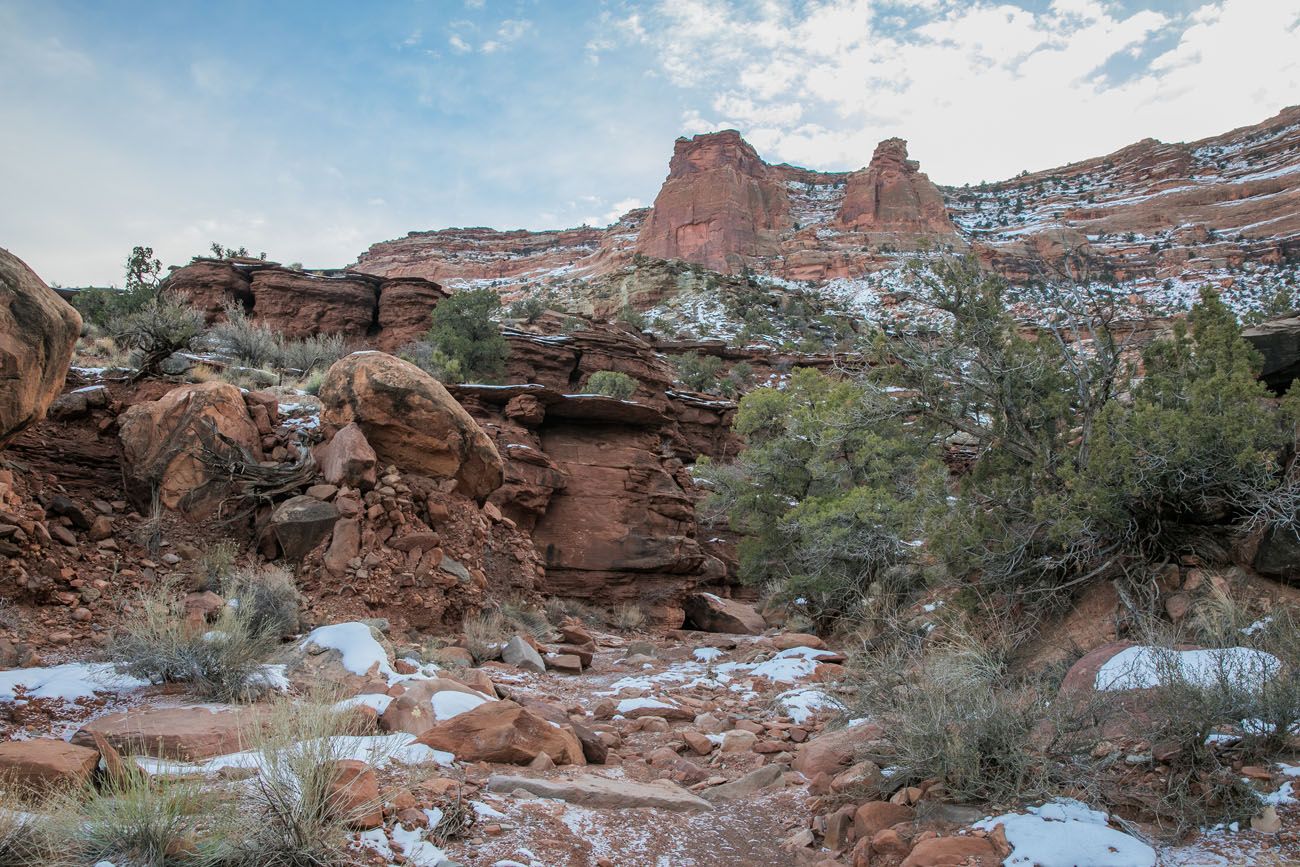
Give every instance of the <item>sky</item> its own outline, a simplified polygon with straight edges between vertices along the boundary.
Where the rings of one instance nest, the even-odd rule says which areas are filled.
[[[738,128],[767,161],[849,171],[867,164],[877,141],[899,135],[937,184],[978,183],[1104,154],[1143,138],[1189,141],[1262,120],[1300,99],[1300,0],[409,0],[265,2],[250,0],[0,0],[0,244],[26,260],[45,280],[66,285],[121,284],[124,258],[135,244],[151,245],[167,264],[182,264],[215,242],[314,267],[344,267],[373,243],[413,231],[459,226],[536,229],[608,224],[630,208],[651,204],[664,178],[675,137]]]

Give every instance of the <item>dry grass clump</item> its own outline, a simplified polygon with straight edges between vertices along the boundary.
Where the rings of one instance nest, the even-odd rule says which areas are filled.
[[[134,603],[132,612],[110,640],[108,655],[119,671],[153,683],[188,683],[201,697],[221,701],[247,701],[257,698],[268,689],[263,666],[278,644],[279,634],[267,631],[266,624],[254,622],[256,607],[224,607],[212,625],[187,622],[183,598],[172,585],[165,585],[141,594]]]
[[[1047,716],[1051,694],[1044,684],[1009,674],[1006,662],[1006,648],[954,628],[946,639],[929,643],[905,636],[881,650],[854,654],[850,663],[852,675],[845,697],[850,717],[868,717],[883,725],[894,753],[890,761],[902,771],[892,782],[938,779],[953,799],[1010,804],[1054,795],[1058,790],[1056,769],[1043,756],[1035,735],[1037,726]]]
[[[318,867],[335,864],[345,847],[350,824],[382,807],[382,802],[357,797],[357,791],[336,787],[341,762],[351,753],[350,737],[359,734],[357,716],[336,710],[329,698],[314,696],[307,702],[278,699],[261,725],[251,728],[247,736],[253,750],[261,754],[257,776],[253,779],[248,802],[241,806],[248,823],[244,865],[268,867]],[[370,756],[372,766],[386,757]]]
[[[506,623],[513,631],[527,633],[539,641],[546,642],[552,637],[553,627],[544,609],[520,597],[514,597],[502,602],[500,609]]]
[[[461,628],[465,637],[465,645],[477,665],[500,656],[501,645],[505,642],[507,628],[505,618],[499,610],[488,610],[466,617]]]
[[[578,600],[559,597],[549,597],[544,604],[547,617],[550,623],[557,627],[564,623],[568,618],[575,618],[590,626],[602,628],[608,625],[608,616],[606,611],[600,608]]]
[[[647,618],[645,611],[639,604],[632,602],[626,602],[620,604],[613,609],[610,619],[611,625],[623,631],[636,631],[645,625]]]
[[[291,573],[282,566],[266,565],[261,567],[238,570],[229,576],[223,588],[223,595],[232,600],[252,632],[283,638],[297,634],[302,631],[301,615],[302,597]]]

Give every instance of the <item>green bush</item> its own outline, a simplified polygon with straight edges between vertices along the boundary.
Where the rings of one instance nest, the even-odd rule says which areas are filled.
[[[942,501],[942,473],[937,463],[926,459],[927,443],[909,436],[905,422],[887,397],[869,385],[830,377],[810,369],[797,370],[783,389],[762,388],[749,393],[740,402],[734,429],[747,440],[747,448],[733,464],[721,465],[701,459],[695,475],[711,492],[706,511],[729,518],[730,526],[744,537],[739,547],[742,580],[775,586],[788,598],[804,598],[803,606],[824,623],[846,615],[861,616],[863,600],[886,589],[885,570],[911,558],[927,503]]]
[[[122,319],[138,312],[158,296],[162,264],[150,247],[138,246],[133,249],[125,265],[126,279],[124,288],[90,288],[79,291],[73,298],[72,304],[82,316],[84,321],[109,331],[114,332]]]
[[[507,310],[507,314],[510,318],[523,320],[529,323],[534,323],[547,311],[548,305],[545,299],[541,296],[533,295],[518,300],[512,303]]]
[[[636,392],[638,385],[636,380],[626,374],[615,371],[598,371],[590,376],[584,389],[586,393],[603,395],[620,399],[628,399]]]
[[[445,384],[458,383],[465,380],[460,362],[452,358],[428,341],[418,341],[406,345],[399,352],[399,357],[415,365]]]
[[[617,315],[617,321],[627,325],[640,332],[645,331],[648,326],[648,321],[646,315],[630,305],[625,305],[619,311]]]
[[[431,316],[432,324],[425,340],[449,360],[443,371],[449,374],[458,368],[461,381],[495,382],[503,375],[509,346],[492,317],[500,309],[500,298],[491,288],[458,292],[438,303]]]
[[[723,364],[719,357],[691,352],[678,356],[675,362],[678,380],[690,390],[700,392],[711,392],[717,389]]]

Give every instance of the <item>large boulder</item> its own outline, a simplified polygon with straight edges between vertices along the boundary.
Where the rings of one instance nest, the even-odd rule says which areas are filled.
[[[353,353],[332,365],[318,394],[324,407],[323,420],[339,428],[355,421],[380,459],[406,471],[436,478],[456,479],[458,492],[482,501],[503,483],[503,463],[490,438],[438,381],[413,364],[383,353],[369,351]]]
[[[147,515],[155,490],[162,506],[195,519],[210,516],[229,492],[229,482],[203,459],[207,450],[232,459],[241,459],[240,449],[255,460],[262,460],[261,437],[239,389],[231,384],[214,381],[180,386],[159,399],[135,405],[119,416],[119,438],[121,443],[126,492],[136,507]],[[222,434],[234,447],[213,434]]]
[[[683,607],[686,613],[687,622],[702,631],[735,634],[759,635],[765,630],[766,625],[761,616],[751,606],[732,600],[724,599],[711,593],[703,592],[688,595],[683,602]]]
[[[437,724],[420,735],[416,742],[450,752],[460,761],[528,764],[544,753],[556,764],[586,764],[582,745],[571,728],[553,724],[541,716],[512,701],[491,701]]]
[[[40,421],[62,388],[82,323],[80,315],[43,282],[27,265],[7,250],[0,248],[0,448],[29,425]]]
[[[188,265],[173,271],[163,284],[163,292],[186,298],[190,305],[202,311],[207,322],[211,323],[224,318],[226,305],[236,303],[248,309],[252,304],[252,291],[248,276],[228,260],[197,258]]]

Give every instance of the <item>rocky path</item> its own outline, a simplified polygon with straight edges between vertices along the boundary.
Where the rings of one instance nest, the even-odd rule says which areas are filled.
[[[772,698],[811,678],[818,664],[809,662],[779,673],[788,682],[775,682],[753,674],[751,659],[772,646],[752,639],[681,633],[662,641],[625,643],[613,638],[595,654],[591,667],[581,676],[508,674],[506,688],[523,704],[543,702],[586,714],[593,724],[608,728],[617,739],[604,764],[542,771],[521,770],[469,777],[484,784],[483,802],[495,811],[487,825],[491,834],[448,846],[448,853],[465,865],[523,864],[712,865],[731,867],[792,864],[793,854],[779,845],[806,825],[810,798],[799,774],[789,770],[796,738],[806,737]],[[670,809],[632,804],[653,801],[653,792],[644,791],[655,781],[671,781],[678,803]],[[524,776],[547,783],[532,789],[511,783]],[[746,737],[726,738],[739,722]],[[703,756],[687,744],[687,738],[709,752]],[[709,795],[724,790],[731,799]]]

